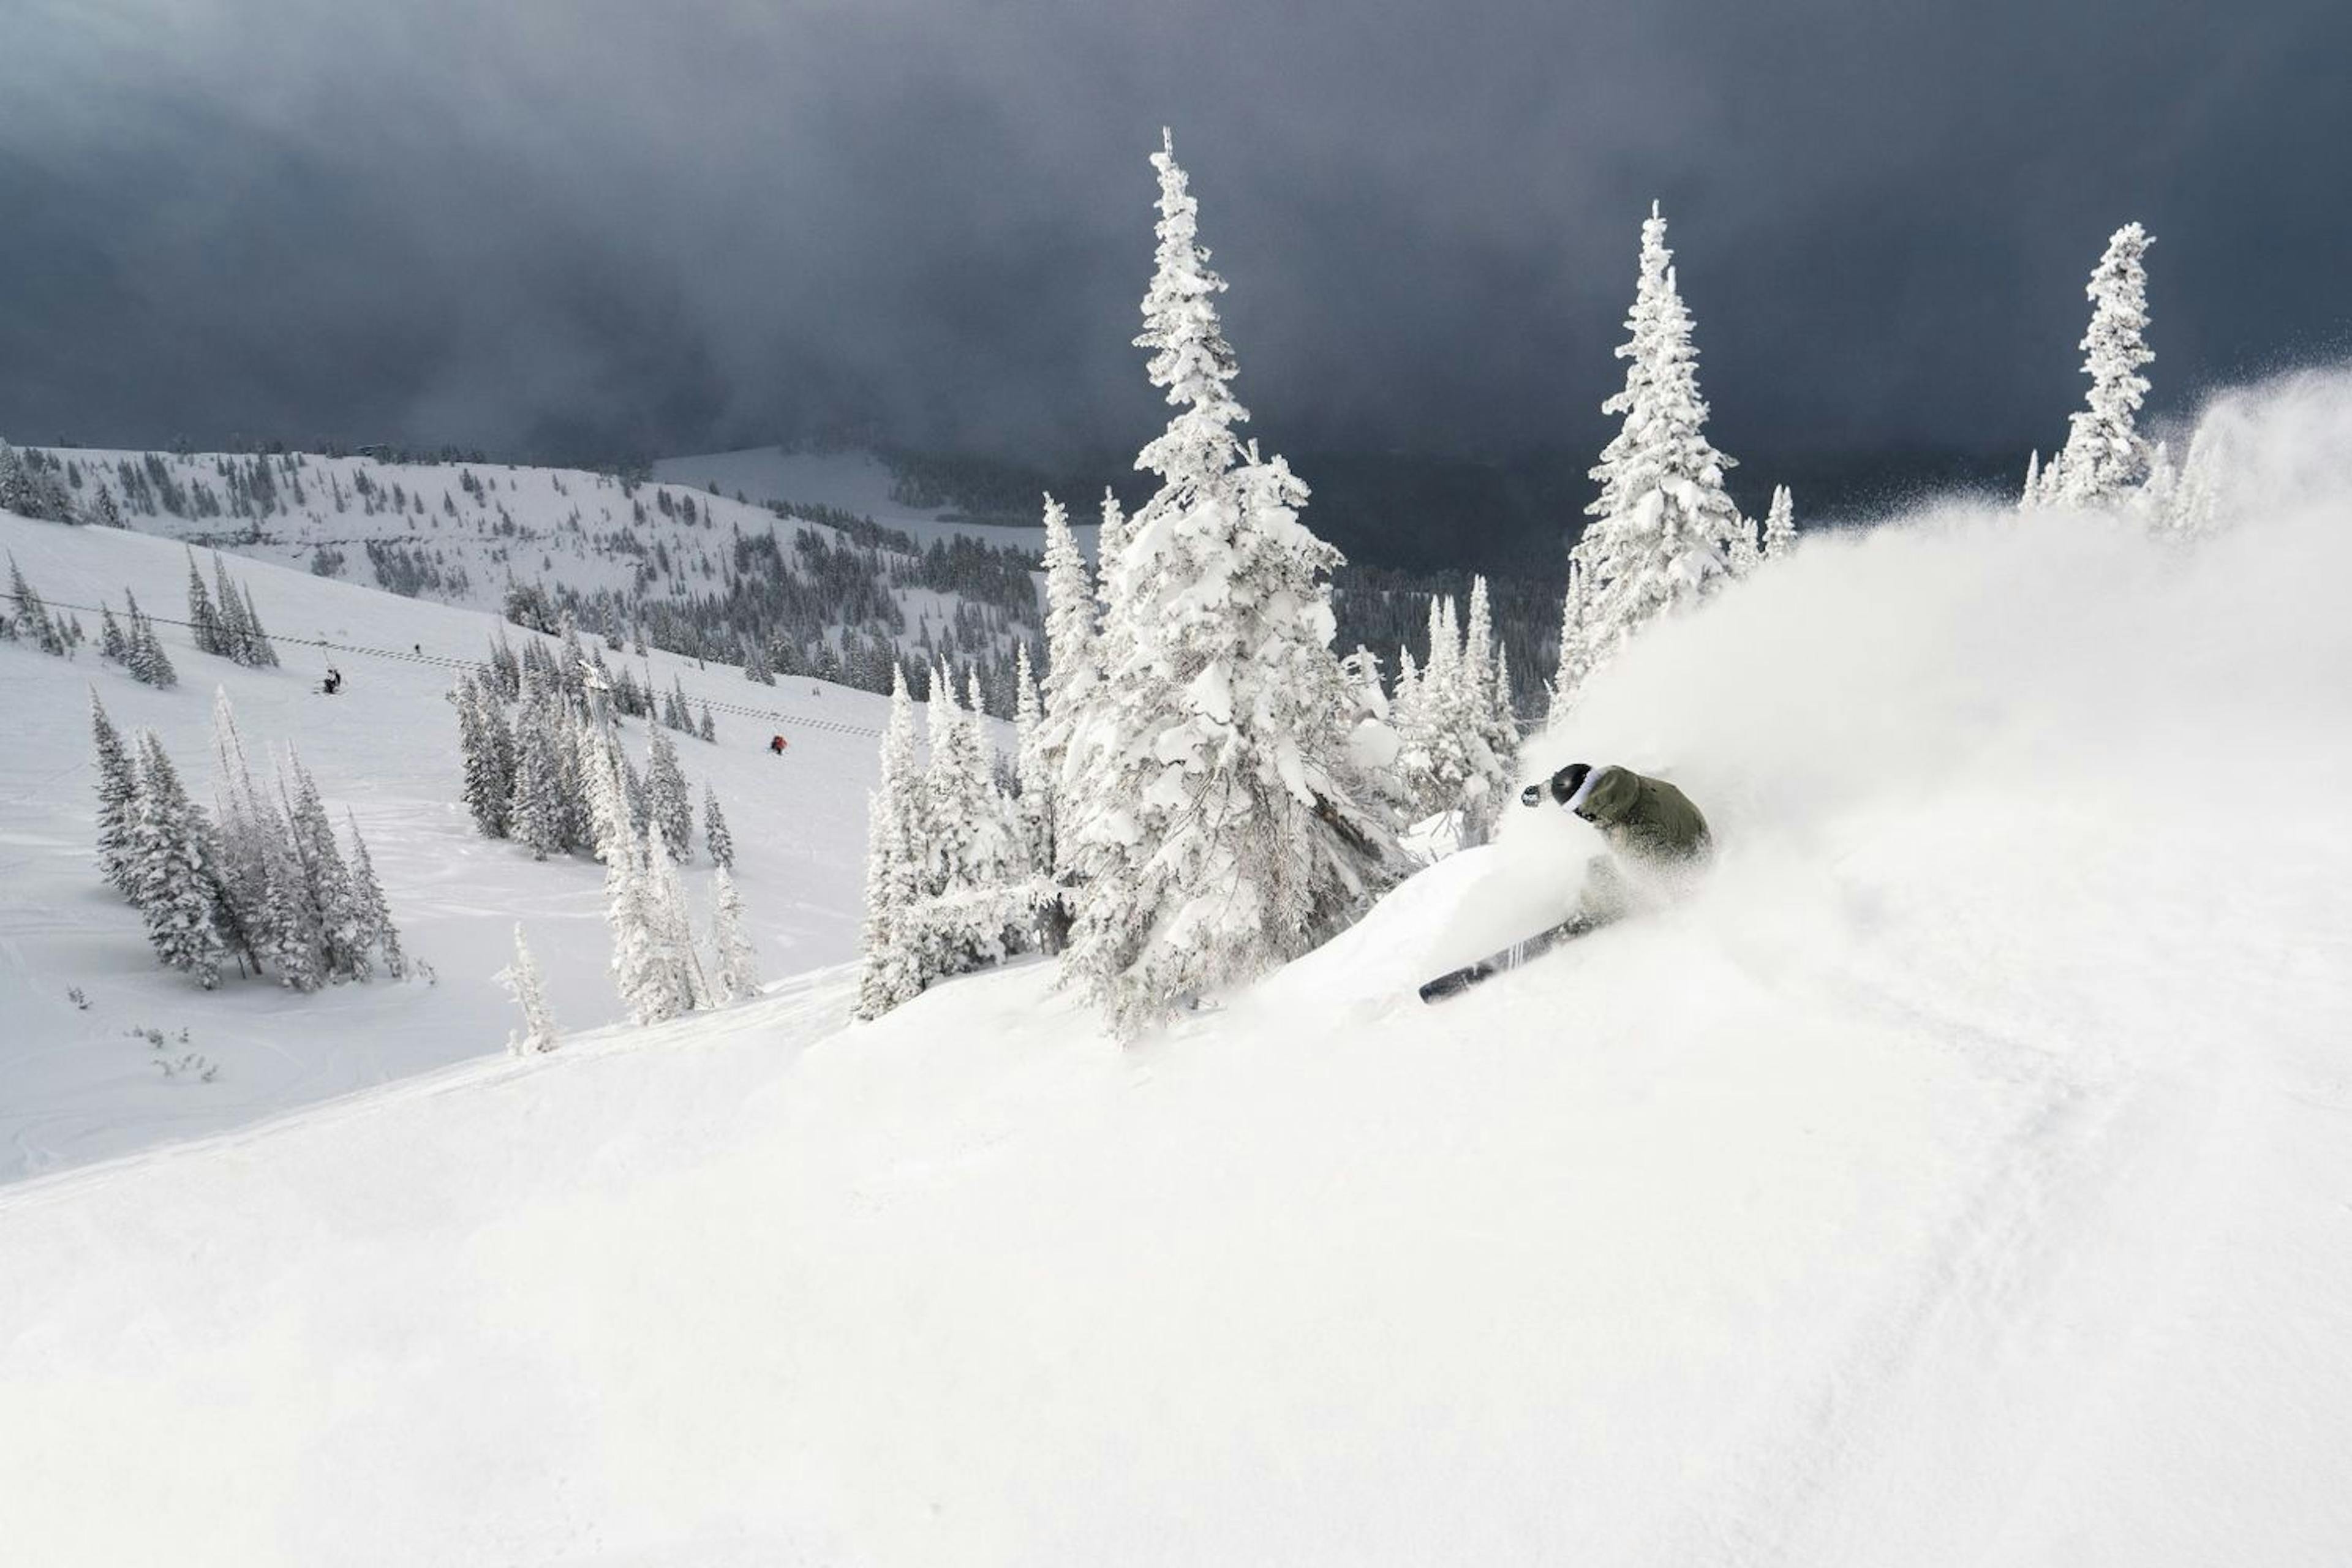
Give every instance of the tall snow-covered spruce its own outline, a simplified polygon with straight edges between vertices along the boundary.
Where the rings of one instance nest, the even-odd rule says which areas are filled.
[[[2052,464],[2055,478],[2054,500],[2073,507],[2105,507],[2124,500],[2149,478],[2151,447],[2137,427],[2137,416],[2150,385],[2139,370],[2155,357],[2147,346],[2146,250],[2154,242],[2137,221],[2115,231],[2084,290],[2095,310],[2080,347],[2085,356],[2082,369],[2092,381],[2084,409],[2072,416],[2068,442]],[[2042,480],[2044,495],[2052,495],[2053,473],[2045,471]]]
[[[911,908],[919,892],[919,843],[922,783],[915,765],[916,739],[911,697],[901,668],[895,669],[889,712],[881,748],[879,785],[868,798],[868,842],[856,1016],[870,1021],[919,994],[923,985],[908,927]]]
[[[1664,217],[1655,205],[1643,226],[1636,299],[1625,324],[1630,337],[1615,353],[1628,362],[1625,386],[1603,404],[1604,413],[1623,415],[1623,425],[1591,473],[1601,493],[1586,510],[1593,520],[1570,553],[1584,569],[1579,595],[1570,600],[1580,620],[1568,630],[1586,667],[1573,677],[1578,684],[1657,616],[1696,599],[1730,574],[1733,561],[1746,556],[1747,524],[1723,488],[1722,475],[1734,462],[1712,447],[1704,432],[1709,410],[1699,390],[1691,317],[1680,295]],[[1555,706],[1574,700],[1572,685],[1554,692]]]
[[[1065,775],[1074,867],[1086,884],[1063,968],[1123,1038],[1152,1026],[1204,992],[1255,976],[1351,918],[1389,876],[1392,857],[1383,828],[1357,803],[1344,745],[1353,700],[1330,647],[1334,630],[1328,578],[1340,556],[1298,521],[1308,490],[1282,460],[1240,446],[1233,429],[1248,416],[1230,391],[1237,363],[1221,331],[1214,296],[1226,288],[1197,238],[1197,205],[1167,139],[1152,159],[1160,181],[1157,268],[1142,309],[1150,378],[1177,412],[1136,463],[1160,479],[1160,489],[1126,524],[1115,555],[1106,523],[1101,686],[1077,710]]]
[[[135,896],[136,858],[134,846],[137,828],[138,790],[136,772],[129,752],[93,689],[89,694],[97,770],[97,851],[101,872],[109,885],[127,897]]]
[[[1789,554],[1794,548],[1797,532],[1793,513],[1793,500],[1788,485],[1775,486],[1764,524],[1761,544],[1761,557],[1767,561],[1779,560]]]

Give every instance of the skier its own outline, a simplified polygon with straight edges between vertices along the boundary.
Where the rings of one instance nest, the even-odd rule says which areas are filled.
[[[1524,805],[1538,806],[1546,792],[1559,805],[1600,829],[1614,854],[1593,858],[1579,911],[1597,923],[1619,918],[1631,909],[1634,894],[1626,879],[1629,871],[1640,882],[1673,884],[1705,868],[1713,856],[1710,830],[1700,810],[1674,784],[1617,766],[1573,763],[1560,769],[1547,781],[1527,786],[1521,796]]]
[[[784,753],[788,743],[781,734],[772,735],[769,747],[772,754],[781,755]]]
[[[1575,910],[1565,921],[1475,963],[1437,977],[1420,987],[1422,1000],[1433,1003],[1455,995],[1484,980],[1626,916],[1655,895],[1670,894],[1705,868],[1712,857],[1712,836],[1699,809],[1675,786],[1620,766],[1572,763],[1522,791],[1523,805],[1539,806],[1545,796],[1600,829],[1613,853],[1592,858]]]
[[[336,694],[342,679],[340,670],[331,665],[322,682],[321,690],[323,694],[331,695]]]

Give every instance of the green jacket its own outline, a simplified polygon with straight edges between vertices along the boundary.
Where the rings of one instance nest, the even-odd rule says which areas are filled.
[[[1600,828],[1614,850],[1628,857],[1655,862],[1700,862],[1711,857],[1711,837],[1706,819],[1694,804],[1675,785],[1611,765],[1592,777],[1573,807],[1575,814]]]

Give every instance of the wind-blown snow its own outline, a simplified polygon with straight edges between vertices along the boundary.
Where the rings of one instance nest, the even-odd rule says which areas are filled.
[[[2192,553],[2097,517],[1948,510],[1854,537],[1816,537],[1698,616],[1658,628],[1591,683],[1570,729],[1528,747],[1529,776],[1580,758],[1667,772],[1709,813],[1723,853],[1701,893],[1432,1010],[1410,986],[1557,910],[1597,840],[1557,811],[1516,812],[1498,845],[1433,867],[1339,942],[1134,1051],[1110,1049],[1036,965],[947,984],[874,1026],[838,1029],[847,983],[820,974],[736,1012],[401,1085],[227,1140],[0,1191],[0,1516],[28,1562],[1159,1563],[2323,1564],[2352,1552],[2352,688],[2341,586],[2352,568],[2352,391],[2333,381],[2287,389],[2242,428],[2256,514]]]

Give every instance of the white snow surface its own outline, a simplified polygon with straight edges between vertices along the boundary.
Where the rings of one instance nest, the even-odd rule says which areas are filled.
[[[1530,777],[1578,758],[1668,773],[1710,814],[1723,853],[1702,892],[1430,1010],[1411,985],[1550,917],[1597,841],[1560,812],[1515,810],[1500,842],[1424,871],[1341,940],[1133,1050],[1112,1049],[1036,964],[946,984],[877,1024],[845,1028],[842,972],[806,974],[730,1013],[445,1070],[226,1137],[0,1190],[0,1510],[15,1552],[39,1563],[1009,1563],[2330,1564],[2352,1554],[2352,626],[2340,603],[2352,559],[2352,395],[2327,383],[2280,395],[2330,447],[2253,454],[2271,481],[2257,516],[2189,553],[2096,516],[1946,511],[1802,545],[1696,616],[1660,626],[1590,685],[1570,725],[1528,748]]]

